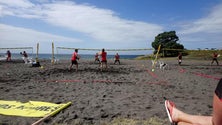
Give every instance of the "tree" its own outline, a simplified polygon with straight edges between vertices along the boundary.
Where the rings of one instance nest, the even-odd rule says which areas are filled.
[[[170,32],[165,32],[161,33],[156,36],[154,41],[152,42],[152,46],[155,50],[154,53],[156,53],[159,45],[161,45],[161,48],[160,53],[163,53],[163,51],[161,50],[166,49],[182,49],[183,51],[184,47],[182,44],[176,42],[179,40],[179,37],[177,36],[175,31],[168,31]],[[170,51],[164,51],[164,55],[167,56],[177,56],[178,54],[178,50],[172,50]]]

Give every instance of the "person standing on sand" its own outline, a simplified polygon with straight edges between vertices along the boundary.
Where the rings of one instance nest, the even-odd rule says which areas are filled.
[[[23,55],[23,59],[25,63],[28,63],[28,55],[25,50],[24,52],[23,50],[23,54],[21,51],[20,54]]]
[[[214,62],[214,60],[217,64],[218,66],[219,64],[219,63],[217,59],[219,56],[215,51],[213,54],[213,58],[211,64],[211,66]]]
[[[72,56],[71,61],[71,63],[69,69],[70,71],[74,63],[76,66],[76,71],[78,71],[78,64],[77,60],[79,60],[78,49],[75,49],[75,51]]]
[[[94,63],[99,62],[100,64],[99,55],[100,54],[96,53],[95,58],[95,59]]]
[[[167,113],[168,116],[171,123],[171,124],[184,125],[222,125],[222,80],[221,78],[215,90],[215,92],[213,98],[213,112],[212,116],[208,116],[192,115],[185,113],[182,111],[176,108],[174,103],[168,100],[165,100],[165,106]]]
[[[114,64],[116,64],[116,62],[118,62],[120,66],[120,57],[118,53],[116,53],[115,58]]]
[[[11,61],[11,53],[8,49],[6,55],[7,56],[6,59],[6,61]]]
[[[101,51],[99,55],[101,56],[101,70],[103,70],[105,66],[105,69],[107,69],[107,51],[106,53],[104,48],[103,47],[102,52]]]
[[[178,64],[181,65],[182,61],[182,53],[180,52],[178,56]]]

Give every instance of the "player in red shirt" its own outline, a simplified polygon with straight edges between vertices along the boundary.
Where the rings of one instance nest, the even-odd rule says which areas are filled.
[[[11,61],[11,52],[8,50],[6,54],[7,56],[6,61]]]
[[[114,63],[115,65],[117,61],[120,65],[120,57],[118,53],[117,52],[115,56],[115,61]]]
[[[95,62],[94,60],[95,63],[98,62],[100,63],[99,54],[97,52],[95,56]]]
[[[78,71],[78,64],[77,60],[79,60],[78,49],[75,49],[75,51],[72,56],[71,61],[70,68],[69,69],[70,71],[74,63],[76,66],[76,71]]]
[[[105,52],[105,49],[102,49],[102,52],[100,53],[101,59],[101,67],[102,69],[100,70],[103,70],[105,66],[105,69],[107,69],[107,52]]]
[[[219,63],[217,59],[218,56],[219,58],[219,56],[215,51],[213,54],[213,58],[211,64],[211,66],[214,62],[214,60],[217,64],[218,66],[219,64]]]

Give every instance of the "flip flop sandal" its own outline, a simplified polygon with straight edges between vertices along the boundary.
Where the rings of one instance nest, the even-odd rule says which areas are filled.
[[[177,125],[177,123],[172,120],[172,113],[171,115],[173,108],[169,109],[167,106],[167,102],[168,103],[173,107],[175,107],[175,104],[172,102],[168,100],[165,100],[165,107],[169,120],[171,124],[172,125]]]

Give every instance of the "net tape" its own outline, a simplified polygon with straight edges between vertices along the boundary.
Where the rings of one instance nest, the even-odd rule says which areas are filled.
[[[33,49],[33,47],[16,47],[14,48],[0,48],[0,50],[4,50],[9,49],[7,50],[16,49]]]
[[[107,51],[137,51],[150,50],[155,50],[151,48],[143,48],[141,49],[104,49]],[[73,48],[61,47],[57,47],[57,49],[65,49],[76,50],[74,49],[83,50],[96,51],[101,51],[101,49],[94,49],[80,48]]]

